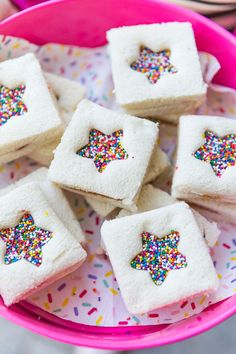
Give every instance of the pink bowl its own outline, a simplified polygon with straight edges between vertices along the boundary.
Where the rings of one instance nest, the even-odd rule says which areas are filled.
[[[190,21],[193,25],[199,50],[208,51],[217,57],[221,64],[222,69],[215,79],[216,82],[236,89],[236,77],[235,73],[236,57],[236,38],[225,30],[209,20],[188,10],[157,0],[74,0],[60,0],[47,2],[24,11],[11,17],[0,24],[0,34],[11,35],[25,38],[37,44],[43,44],[49,42],[56,42],[75,45],[93,47],[105,44],[105,33],[107,29],[118,26],[167,21]],[[31,306],[26,303],[15,305],[7,309],[0,300],[0,314],[4,317],[17,323],[33,331],[53,339],[76,345],[110,349],[136,349],[163,345],[179,341],[200,333],[209,329],[236,313],[236,295],[210,307],[198,315],[172,325],[120,328],[106,328],[82,325],[63,320]]]

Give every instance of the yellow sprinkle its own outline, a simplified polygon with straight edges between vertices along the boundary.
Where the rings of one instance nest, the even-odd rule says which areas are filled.
[[[90,243],[91,245],[92,241],[91,239],[87,239],[86,241],[89,245]]]
[[[4,166],[1,165],[0,168],[0,173],[4,172],[5,169]]]
[[[234,292],[236,292],[236,288],[235,287]]]
[[[96,325],[99,325],[103,320],[103,316],[99,316],[96,321]]]
[[[200,299],[199,304],[201,304],[202,305],[206,299],[206,295],[205,295]]]
[[[112,271],[108,271],[105,275],[105,277],[108,277],[112,275],[114,273]]]
[[[80,214],[84,213],[85,209],[83,208],[79,208],[78,211],[79,215]]]
[[[69,298],[67,298],[63,301],[62,306],[62,307],[66,307],[69,302]]]
[[[14,49],[16,49],[20,47],[20,43],[18,43],[20,42],[16,43],[11,47]]]
[[[76,295],[77,291],[77,287],[73,287],[71,293],[72,296]]]
[[[74,55],[78,57],[81,55],[81,51],[77,49],[78,50],[74,50]]]
[[[222,275],[220,274],[217,275],[219,280],[220,279],[222,278]]]
[[[15,165],[16,169],[19,170],[21,166],[19,162],[16,162]]]
[[[189,314],[188,313],[184,313],[184,316],[185,318],[189,316]]]
[[[48,211],[45,211],[44,214],[46,216],[50,215],[49,214]]]
[[[235,261],[236,261],[236,257],[231,257],[230,260]]]
[[[99,79],[98,81],[97,79],[97,84],[101,86],[102,82],[103,81]]]
[[[49,311],[50,307],[48,303],[44,303],[44,307],[47,311],[48,309]]]
[[[95,256],[96,255],[91,255],[88,257],[88,261],[91,262],[92,262]]]
[[[109,289],[112,294],[114,295],[118,295],[118,292],[113,288],[111,288]]]

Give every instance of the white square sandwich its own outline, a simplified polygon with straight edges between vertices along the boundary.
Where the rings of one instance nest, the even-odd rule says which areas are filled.
[[[101,231],[103,241],[111,262],[123,298],[129,312],[133,314],[142,314],[172,304],[199,294],[208,294],[216,290],[218,286],[218,278],[206,244],[195,218],[189,206],[184,202],[143,213],[116,219],[104,222]]]
[[[56,139],[62,133],[62,123],[49,90],[39,63],[34,54],[30,53],[18,58],[5,61],[0,63],[0,163],[11,161],[30,152],[55,138]]]
[[[152,122],[135,117],[111,111],[87,100],[84,100],[79,103],[78,107],[55,152],[55,156],[49,168],[49,178],[63,188],[88,196],[92,195],[100,200],[109,201],[118,206],[122,206],[131,209],[135,209],[135,202],[141,189],[157,139],[158,133],[158,126]]]
[[[117,102],[129,113],[140,117],[157,118],[177,124],[178,117],[182,114],[191,113],[204,102],[206,95],[206,86],[203,80],[199,59],[192,27],[190,23],[171,22],[167,23],[134,26],[115,28],[108,31],[107,36],[112,66],[112,71],[115,89],[115,94]]]
[[[176,167],[173,180],[172,191],[172,195],[176,198],[187,200],[193,203],[201,204],[201,199],[206,208],[211,208],[212,204],[213,208],[217,208],[217,203],[236,204],[236,121],[228,118],[213,116],[184,116],[180,118]]]
[[[60,220],[53,210],[41,191],[38,185],[34,183],[29,183],[17,188],[0,198],[0,293],[6,306],[10,305],[26,298],[38,290],[48,285],[78,268],[82,264],[86,257],[86,253],[77,241]]]

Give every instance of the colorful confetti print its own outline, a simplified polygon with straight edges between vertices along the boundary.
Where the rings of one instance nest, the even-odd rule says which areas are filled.
[[[170,50],[166,50],[155,52],[146,47],[141,47],[140,50],[139,58],[134,62],[130,65],[131,69],[141,73],[145,73],[148,79],[151,84],[156,84],[159,79],[164,75],[177,73],[177,69],[170,63],[170,57],[171,53]]]
[[[5,264],[11,264],[21,260],[21,259],[25,259],[29,262],[38,267],[42,264],[42,247],[53,237],[53,233],[38,227],[35,224],[33,218],[30,213],[25,213],[17,226],[4,229],[0,229],[0,238],[5,242],[6,246],[6,250],[4,258]]]
[[[191,326],[197,326],[202,319],[199,313],[211,304],[218,302],[236,293],[236,250],[235,225],[220,224],[221,234],[218,242],[211,252],[220,283],[218,291],[209,297],[202,295],[142,316],[134,316],[128,313],[124,305],[119,288],[108,258],[100,252],[100,228],[103,221],[88,205],[83,197],[68,193],[69,198],[84,231],[88,242],[87,246],[88,256],[87,261],[75,272],[59,280],[50,286],[32,296],[28,301],[21,304],[26,311],[30,310],[39,316],[47,317],[47,312],[60,318],[83,324],[98,326],[135,326],[163,324],[171,323],[197,315],[189,322]],[[108,108],[117,109],[113,93],[110,65],[106,47],[94,49],[85,49],[69,46],[48,44],[42,47],[38,47],[24,40],[0,35],[0,61],[29,52],[34,52],[40,60],[44,70],[76,80],[85,85],[87,90],[87,98]],[[206,103],[198,109],[199,114],[219,115],[232,117],[236,117],[236,93],[232,89],[215,87],[211,83]],[[0,167],[0,188],[15,181],[39,167],[33,160],[22,158],[13,162]],[[174,127],[164,124],[161,128],[161,146],[168,154],[171,159],[175,150],[176,134]],[[208,54],[202,53],[200,57],[204,75],[210,82],[216,71],[216,59]],[[170,188],[170,180],[164,179],[163,184],[165,189]]]
[[[221,177],[224,171],[229,167],[235,165],[236,161],[236,134],[230,134],[222,138],[218,137],[217,135],[210,131],[205,131],[205,143],[194,153],[194,157],[200,160],[210,163],[211,166],[214,172],[217,177]]]
[[[89,143],[81,149],[77,151],[77,154],[82,157],[93,159],[96,167],[97,171],[101,173],[105,170],[107,166],[111,161],[127,159],[128,155],[124,148],[122,147],[121,140],[123,136],[123,130],[118,130],[114,132],[110,135],[107,135],[95,129],[92,129],[89,134]]]
[[[145,270],[149,272],[153,281],[157,285],[162,285],[166,278],[169,271],[183,268],[187,267],[186,259],[177,249],[180,238],[179,232],[173,230],[170,234],[160,239],[156,236],[147,232],[143,232],[141,236],[142,238],[142,244],[143,250],[130,262],[130,266],[138,270]]]
[[[25,91],[25,85],[20,85],[19,87],[12,89],[10,89],[3,85],[0,85],[0,126],[4,125],[9,119],[15,116],[20,116],[27,112],[27,108],[22,99],[23,96]]]

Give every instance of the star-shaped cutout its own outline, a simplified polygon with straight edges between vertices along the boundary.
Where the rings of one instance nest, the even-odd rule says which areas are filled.
[[[25,259],[34,265],[38,267],[42,264],[42,247],[53,237],[53,233],[36,226],[33,219],[32,214],[25,212],[20,221],[16,226],[4,229],[0,229],[0,237],[6,244],[6,250],[4,260],[6,264],[11,264],[20,260],[24,258]]]
[[[142,232],[142,245],[143,249],[130,263],[131,267],[140,270],[145,270],[149,272],[153,281],[157,285],[161,285],[165,280],[169,271],[171,270],[184,268],[188,266],[187,265],[186,257],[180,253],[177,249],[180,238],[178,231],[173,231],[163,238],[159,238],[153,234],[146,232]]]
[[[8,120],[14,116],[20,116],[27,112],[27,108],[22,99],[23,96],[25,91],[25,85],[20,85],[20,86],[13,89],[9,89],[9,88],[3,85],[0,85],[0,126],[4,125]]]
[[[123,130],[118,130],[114,132],[110,135],[109,134],[105,134],[95,129],[92,129],[89,134],[89,143],[81,149],[78,150],[77,153],[79,156],[91,159],[93,159],[98,172],[102,173],[110,162],[116,160],[120,160],[127,159],[128,155],[126,151],[122,146],[121,141],[122,136],[123,138]]]
[[[210,163],[211,166],[214,172],[217,177],[221,177],[224,171],[230,166],[234,166],[236,162],[236,134],[229,134],[221,138],[212,132],[207,130],[204,134],[205,139],[205,143],[194,153],[194,157],[200,160]]]
[[[137,60],[133,62],[130,66],[133,70],[143,73],[145,73],[148,79],[151,84],[156,84],[161,77],[166,74],[172,74],[177,73],[177,69],[170,63],[170,57],[171,53],[169,49],[155,52],[150,49],[146,47],[141,47],[139,56]]]

